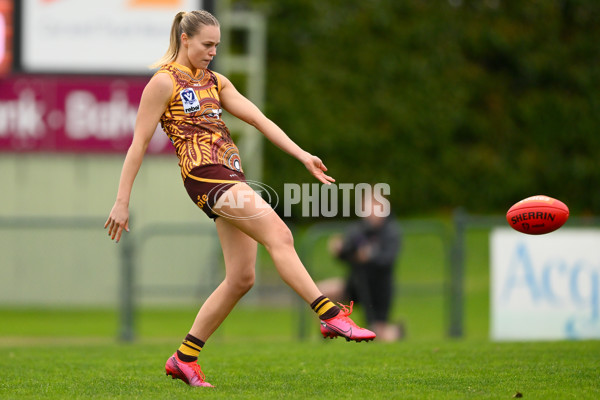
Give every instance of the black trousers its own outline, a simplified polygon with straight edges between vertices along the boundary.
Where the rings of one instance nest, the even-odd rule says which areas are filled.
[[[376,268],[365,266],[355,266],[346,284],[346,295],[364,308],[366,316],[367,323],[371,324],[375,322],[388,322],[394,291],[393,268]]]

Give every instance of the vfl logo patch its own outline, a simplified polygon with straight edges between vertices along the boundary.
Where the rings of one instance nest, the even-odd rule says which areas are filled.
[[[200,105],[198,99],[194,90],[189,88],[188,88],[181,91],[180,94],[185,114],[189,113],[196,112],[200,110]]]

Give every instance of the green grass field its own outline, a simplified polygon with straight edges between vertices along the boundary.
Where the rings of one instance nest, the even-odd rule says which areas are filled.
[[[164,399],[185,399],[193,397],[232,399],[319,398],[390,399],[510,399],[518,393],[529,399],[597,399],[600,395],[600,341],[539,343],[492,343],[477,340],[405,341],[391,344],[379,343],[350,343],[340,340],[311,340],[300,342],[264,333],[264,337],[243,338],[236,335],[222,335],[209,343],[201,355],[201,362],[208,381],[216,385],[216,389],[190,388],[181,381],[173,381],[164,375],[164,362],[177,346],[177,340],[145,339],[132,345],[117,344],[106,338],[24,338],[0,345],[0,366],[3,375],[0,384],[0,399],[77,399],[81,398]],[[261,318],[257,320],[274,329],[273,318]]]
[[[288,306],[268,308],[242,302],[208,342],[201,355],[201,362],[208,381],[216,385],[216,389],[190,388],[181,381],[174,381],[164,376],[164,363],[186,334],[196,310],[193,305],[172,309],[143,308],[138,312],[136,322],[137,341],[131,345],[117,342],[119,313],[111,309],[0,308],[0,399],[77,399],[81,398],[164,399],[212,398],[235,399],[311,399],[315,398],[394,399],[511,399],[520,392],[525,399],[600,399],[600,341],[515,343],[493,343],[488,340],[488,297],[487,234],[475,233],[469,236],[465,288],[465,334],[463,339],[446,339],[446,311],[443,294],[444,276],[442,249],[434,236],[423,235],[407,238],[398,273],[399,292],[395,303],[394,318],[403,321],[408,329],[405,340],[395,343],[348,343],[342,340],[319,339],[316,318],[307,311],[306,318],[310,328],[306,340],[298,341],[298,308]],[[320,268],[311,268],[315,278],[320,279],[341,273],[340,266],[325,257],[323,242],[314,249]],[[266,262],[259,274],[266,283],[277,278]],[[356,309],[356,321],[361,322],[361,309]]]

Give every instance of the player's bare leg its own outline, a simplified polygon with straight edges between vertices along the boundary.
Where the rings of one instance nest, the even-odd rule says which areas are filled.
[[[223,219],[218,217],[216,224],[224,256],[226,275],[223,281],[204,303],[199,311],[184,343],[196,350],[192,360],[185,361],[186,354],[180,355],[180,350],[186,351],[184,346],[169,358],[165,366],[166,374],[183,381],[192,386],[212,387],[211,383],[205,382],[205,377],[200,367],[197,363],[197,357],[204,344],[224,320],[239,300],[254,285],[257,242]]]
[[[282,279],[308,303],[321,295],[319,290],[302,263],[295,250],[292,233],[287,226],[262,198],[245,183],[239,183],[230,188],[228,192],[219,199],[215,206],[215,213],[224,216],[217,219],[223,218],[264,246],[270,255]]]
[[[224,195],[218,200],[214,211],[227,221],[263,245],[269,253],[282,279],[293,289],[309,304],[313,305],[320,299],[324,297],[306,270],[295,250],[292,235],[290,230],[274,211],[264,212],[271,207],[245,183],[235,185]],[[326,337],[334,337],[341,336],[349,340],[361,341],[374,339],[376,335],[371,331],[357,326],[349,317],[352,311],[351,305],[349,309],[345,307],[338,315],[324,319],[325,315],[319,314],[321,318],[321,332],[327,331]],[[329,305],[333,306],[330,301],[326,299]]]
[[[199,311],[190,332],[194,336],[206,341],[224,320],[244,294],[248,292],[254,284],[257,247],[257,242],[223,218],[219,217],[215,221],[224,257],[226,275],[224,280],[206,300]]]

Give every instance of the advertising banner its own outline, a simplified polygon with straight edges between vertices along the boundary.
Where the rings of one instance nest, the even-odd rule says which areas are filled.
[[[0,79],[0,151],[23,152],[37,151],[50,152],[76,152],[125,153],[131,143],[136,116],[141,94],[149,78],[117,77],[55,76],[20,75]],[[148,150],[150,154],[165,153],[174,155],[174,149],[167,136],[158,126]]]
[[[519,233],[507,228],[493,230],[490,238],[491,254],[491,338],[497,340],[533,340],[596,339],[600,338],[600,229],[564,229],[545,235],[533,236]]]
[[[202,8],[203,1],[197,0],[112,0],[92,1],[70,0],[22,0],[21,23],[22,53],[21,64],[25,72],[120,74],[150,74],[148,67],[162,56],[168,48],[171,24],[176,13],[180,11],[189,11]]]

